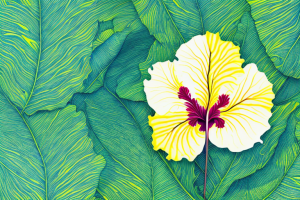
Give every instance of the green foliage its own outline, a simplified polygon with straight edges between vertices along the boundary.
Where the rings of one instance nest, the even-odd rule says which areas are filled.
[[[254,21],[251,17],[250,12],[246,12],[243,16],[238,26],[237,32],[233,40],[235,44],[241,48],[240,50],[241,56],[245,61],[243,65],[244,66],[250,63],[255,63],[260,71],[263,71],[266,75],[268,79],[273,85],[273,90],[275,94],[284,83],[288,77],[285,76],[276,69],[273,63],[270,58],[266,52],[265,48],[261,42],[257,33]]]
[[[105,87],[103,87],[98,91],[90,95],[84,95],[85,110],[87,115],[91,130],[95,136],[93,140],[97,140],[98,146],[98,153],[104,156],[105,160],[107,161],[107,165],[101,174],[99,185],[99,190],[101,195],[109,199],[170,199],[175,196],[178,199],[198,199],[193,183],[196,178],[194,170],[195,168],[194,164],[187,161],[179,163],[173,162],[167,162],[162,152],[157,153],[151,147],[151,137],[152,131],[148,124],[148,115],[154,114],[147,104],[143,102],[135,102],[126,100],[122,100]],[[82,104],[81,97],[77,97],[77,103]]]
[[[299,20],[300,8],[300,2],[296,0],[287,1],[283,1],[271,0],[265,1],[247,0],[251,7],[251,14],[255,22],[258,33],[262,43],[265,47],[267,52],[274,64],[276,68],[284,74],[284,75],[293,77],[299,79],[300,77],[300,31],[300,24]]]
[[[253,148],[237,153],[209,144],[207,199],[300,199],[299,175],[300,169],[300,108],[300,79],[299,1],[205,0],[113,0],[45,1],[5,0],[0,2],[0,179],[0,199],[202,199],[204,178],[205,151],[198,156],[193,163],[184,159],[180,162],[168,161],[164,152],[152,150],[152,130],[148,123],[148,116],[155,113],[147,104],[142,81],[149,78],[148,69],[158,61],[174,60],[177,49],[194,36],[204,34],[208,31],[214,33],[219,32],[222,40],[232,41],[240,47],[241,57],[246,60],[243,66],[249,63],[255,63],[260,71],[264,72],[272,84],[276,98],[272,101],[275,105],[272,110],[273,114],[270,120],[271,129],[262,136],[263,144],[255,144]]]
[[[90,72],[89,59],[92,50],[90,46],[95,36],[97,28],[97,19],[100,7],[98,1],[66,1],[54,3],[50,1],[41,0],[35,1],[10,1],[4,1],[0,9],[1,37],[0,41],[1,69],[0,74],[1,86],[4,92],[15,105],[20,109],[30,115],[39,110],[51,110],[63,107],[69,101],[73,94],[82,90],[84,81]]]
[[[85,121],[85,117],[83,113],[76,113],[75,106],[70,105],[62,109],[49,112],[42,111],[32,116],[23,116],[17,108],[5,97],[1,93],[0,98],[0,135],[1,139],[0,154],[0,195],[1,199],[85,199],[93,196],[98,182],[100,171],[104,168],[105,162],[102,156],[96,155],[92,148],[92,143],[91,139],[87,137],[87,129]]]

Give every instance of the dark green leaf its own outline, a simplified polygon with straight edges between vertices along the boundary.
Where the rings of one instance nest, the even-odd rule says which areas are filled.
[[[274,103],[277,105],[285,104],[285,103],[293,101],[300,102],[300,79],[296,79],[291,77],[288,77],[288,78],[277,93],[275,100],[274,98]]]
[[[92,71],[84,82],[85,88],[84,92],[87,93],[91,93],[103,86],[103,80],[106,73],[108,69],[112,64],[116,57],[119,53],[121,49],[126,38],[130,31],[130,29],[126,29],[124,30],[116,33],[111,36],[102,44],[95,48],[91,56],[90,62],[91,68],[92,66]],[[100,41],[98,40],[104,40],[109,34],[110,36],[110,31],[112,31],[112,29],[108,29],[108,34],[106,31],[102,32],[106,34],[101,34],[96,42],[99,43]],[[103,37],[105,38],[100,39],[98,39],[102,37]]]

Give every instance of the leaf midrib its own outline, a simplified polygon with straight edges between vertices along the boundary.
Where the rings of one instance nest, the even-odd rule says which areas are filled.
[[[36,140],[34,135],[31,129],[26,120],[14,104],[4,95],[2,91],[3,91],[1,87],[0,90],[1,88],[0,92],[2,92],[2,94],[11,105],[12,106],[14,107],[17,112],[20,116],[27,127],[31,135],[35,145],[38,151],[42,161],[44,170],[45,186],[45,199],[47,200],[48,198],[47,189],[48,185],[47,176],[47,170],[43,155],[42,154]]]
[[[130,111],[120,99],[115,95],[105,86],[103,87],[118,100],[124,107],[132,117],[133,118],[135,122],[137,127],[138,127],[144,141],[145,145],[146,145],[150,156],[152,156],[151,152],[150,151],[149,147],[146,142],[144,135],[142,133],[141,127],[139,125],[133,114]],[[185,188],[181,183],[178,178],[173,171],[169,165],[163,157],[159,151],[158,153],[159,155],[164,162],[167,166],[170,171],[178,183],[187,194],[190,197],[194,200],[196,200],[193,197]],[[151,159],[151,170],[153,173],[153,159]],[[152,180],[151,186],[153,185],[153,181]],[[152,195],[153,193],[155,191],[152,191]],[[154,199],[154,195],[152,198]]]
[[[42,37],[41,33],[42,35],[41,24],[41,4],[40,0],[38,0],[39,8],[39,46],[38,59],[37,63],[35,76],[33,85],[29,96],[26,103],[21,112],[22,115],[29,102],[33,94],[34,89],[36,84],[37,78],[38,73],[40,65],[41,52],[42,46]]]
[[[223,178],[222,178],[220,182],[217,186],[218,187],[215,187],[213,191],[209,197],[208,200],[209,200],[213,197],[214,193],[215,192],[217,188],[219,188],[221,184],[227,175],[231,168],[236,158],[237,154],[237,152],[229,167],[226,173]]]
[[[89,90],[94,83],[100,76],[101,75],[103,74],[106,69],[108,69],[109,66],[114,62],[115,58],[108,64],[109,65],[105,67],[97,76],[88,87],[86,90],[87,92]],[[117,54],[116,58],[118,56]]]
[[[186,42],[184,38],[178,28],[170,14],[164,2],[162,1],[164,0],[158,0],[161,2],[165,9],[173,25],[177,31],[179,35],[183,41],[185,44]]]

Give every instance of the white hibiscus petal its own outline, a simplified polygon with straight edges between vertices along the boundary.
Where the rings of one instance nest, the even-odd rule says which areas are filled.
[[[144,80],[144,91],[145,91],[148,103],[156,112],[162,115],[170,111],[184,111],[187,109],[184,105],[184,100],[178,98],[178,93],[179,89],[182,85],[178,79],[176,72],[177,67],[176,62],[171,62],[168,61],[164,62],[160,62],[153,65],[153,70],[149,69],[149,73],[151,76],[151,80]]]
[[[249,64],[244,68],[245,74],[244,78],[242,81],[233,91],[230,95],[230,102],[228,106],[220,109],[221,113],[220,116],[225,122],[225,128],[218,128],[214,125],[209,131],[209,138],[212,143],[219,147],[227,147],[230,151],[239,152],[251,148],[257,142],[262,142],[260,138],[270,127],[268,121],[272,114],[271,109],[273,105],[272,100],[275,97],[272,91],[272,84],[267,79],[264,73],[258,71],[255,64]]]

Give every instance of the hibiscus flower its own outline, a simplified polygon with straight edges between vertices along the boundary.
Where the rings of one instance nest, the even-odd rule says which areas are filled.
[[[268,121],[271,116],[272,100],[274,97],[272,90],[272,85],[268,80],[264,73],[259,72],[255,64],[249,64],[242,68],[242,64],[244,60],[240,58],[239,48],[231,42],[221,40],[218,34],[214,34],[207,32],[206,35],[201,35],[193,37],[189,42],[181,45],[176,54],[178,61],[173,61],[159,62],[153,65],[153,69],[148,69],[152,80],[145,80],[144,83],[148,104],[154,109],[156,113],[153,117],[149,115],[149,123],[153,130],[153,142],[154,150],[161,149],[168,153],[167,160],[179,161],[183,158],[193,161],[203,150],[205,143],[208,144],[208,140],[219,148],[227,148],[233,152],[239,152],[251,148],[257,142],[262,142],[260,138],[270,127]]]

